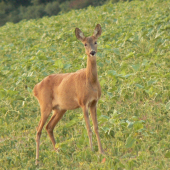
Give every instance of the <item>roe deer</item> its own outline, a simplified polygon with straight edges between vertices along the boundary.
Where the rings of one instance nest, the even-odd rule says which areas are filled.
[[[92,120],[97,139],[99,151],[100,153],[104,153],[102,147],[99,136],[97,119],[96,110],[97,101],[98,101],[101,95],[101,88],[98,80],[96,60],[97,44],[97,38],[101,35],[102,31],[100,24],[97,24],[94,31],[93,36],[85,37],[82,31],[78,28],[75,29],[75,34],[77,39],[81,40],[85,47],[85,51],[87,55],[87,68],[79,70],[79,71],[72,73],[58,74],[54,74],[50,75],[43,79],[40,83],[36,84],[33,90],[35,96],[38,100],[40,106],[41,114],[41,118],[39,124],[37,128],[36,141],[36,163],[38,163],[39,155],[39,149],[41,132],[52,110],[53,110],[53,114],[51,118],[46,127],[46,129],[55,149],[55,141],[53,133],[53,130],[55,126],[62,117],[67,110],[72,110],[81,107],[83,111],[87,129],[91,150],[93,150],[92,141],[92,133],[89,118],[88,109],[90,109],[91,115]]]

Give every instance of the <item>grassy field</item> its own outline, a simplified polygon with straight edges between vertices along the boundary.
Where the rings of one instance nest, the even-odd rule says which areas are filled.
[[[96,8],[90,7],[85,10],[74,10],[66,14],[49,18],[47,17],[37,20],[22,21],[17,24],[8,23],[4,26],[0,28],[0,169],[27,169],[31,170],[38,169],[79,169],[86,170],[91,169],[95,170],[99,169],[132,170],[132,169],[165,170],[170,169],[170,52],[170,4],[169,0],[147,0],[143,1],[135,1],[124,3],[111,4],[111,3]],[[76,38],[74,32],[76,26],[84,32],[86,36],[90,36],[93,32],[94,28],[97,23],[101,24],[103,31],[102,35],[98,41],[98,56],[97,61],[99,78],[102,89],[102,96],[98,103],[98,111],[97,109],[99,129],[102,144],[106,154],[102,155],[99,154],[95,134],[93,136],[93,142],[95,151],[91,153],[85,123],[81,109],[71,111],[67,111],[63,118],[54,129],[54,133],[60,152],[56,153],[53,149],[52,144],[45,130],[42,131],[40,150],[40,162],[39,167],[35,165],[35,143],[36,128],[40,119],[40,112],[37,100],[33,97],[32,90],[35,84],[42,80],[46,76],[53,73],[58,73],[73,72],[79,69],[86,67],[86,58],[83,45]]]

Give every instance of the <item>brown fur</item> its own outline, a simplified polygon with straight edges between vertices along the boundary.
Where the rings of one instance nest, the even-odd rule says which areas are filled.
[[[88,55],[87,60],[87,68],[79,70],[79,71],[72,73],[58,74],[54,74],[50,75],[43,79],[40,83],[36,84],[33,90],[35,98],[36,97],[40,105],[41,113],[41,119],[38,127],[37,128],[37,134],[36,141],[37,145],[36,156],[36,160],[38,163],[39,153],[39,146],[41,133],[42,129],[48,118],[53,109],[54,113],[52,117],[48,123],[46,129],[50,137],[55,149],[55,142],[53,132],[53,130],[58,121],[59,121],[67,110],[72,110],[81,107],[83,110],[87,128],[91,150],[92,148],[92,134],[90,125],[88,112],[88,108],[90,108],[91,115],[93,122],[96,135],[98,143],[100,153],[104,153],[102,148],[98,131],[97,119],[96,112],[96,105],[101,95],[101,90],[100,85],[98,79],[97,71],[96,56],[90,53],[93,51],[97,52],[97,45],[96,43],[97,39],[101,34],[101,26],[98,24],[95,29],[93,36],[89,37],[85,37],[81,30],[77,28],[75,29],[76,36],[85,46],[86,54]]]

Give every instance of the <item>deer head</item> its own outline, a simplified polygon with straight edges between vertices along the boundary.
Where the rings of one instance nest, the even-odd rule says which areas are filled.
[[[97,52],[97,40],[100,35],[101,35],[102,31],[100,24],[97,24],[94,31],[93,36],[87,37],[85,37],[82,31],[78,28],[75,29],[75,34],[77,38],[77,39],[81,40],[84,45],[86,54],[90,57],[95,57]]]

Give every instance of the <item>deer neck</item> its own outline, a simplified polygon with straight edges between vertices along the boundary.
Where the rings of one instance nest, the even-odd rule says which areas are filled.
[[[96,57],[94,56],[95,57],[88,56],[87,58],[87,62],[86,75],[86,79],[88,83],[93,84],[97,82],[98,78],[97,70]]]

